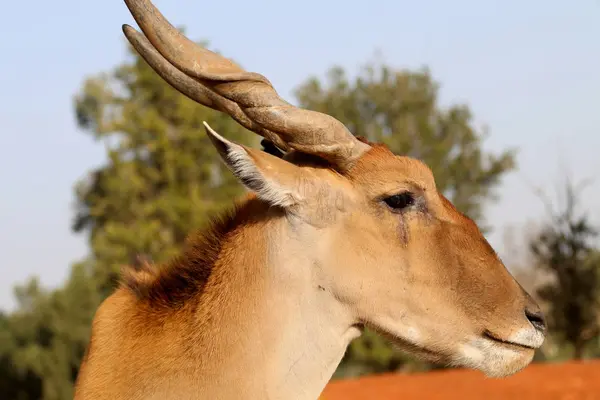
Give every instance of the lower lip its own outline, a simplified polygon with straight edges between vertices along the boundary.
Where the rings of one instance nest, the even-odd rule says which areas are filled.
[[[488,332],[487,331],[483,333],[483,337],[487,339],[503,345],[509,347],[516,348],[522,350],[535,350],[534,348],[520,344],[515,343],[502,340],[502,339],[497,338]]]

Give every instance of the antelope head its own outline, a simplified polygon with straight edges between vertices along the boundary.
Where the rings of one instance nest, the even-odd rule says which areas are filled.
[[[262,202],[269,205],[264,212],[280,209],[279,219],[285,227],[270,245],[285,248],[291,265],[303,259],[309,270],[305,281],[320,301],[333,303],[350,316],[356,327],[368,326],[386,336],[403,349],[431,361],[478,369],[489,376],[505,376],[514,373],[528,365],[545,338],[546,326],[539,307],[510,274],[473,221],[461,213],[437,190],[434,176],[425,164],[412,158],[395,155],[383,145],[370,143],[357,138],[339,121],[328,115],[296,107],[281,99],[267,78],[259,74],[246,71],[232,61],[198,46],[178,32],[148,0],[124,0],[144,34],[127,25],[123,27],[126,37],[148,64],[168,83],[185,95],[203,105],[225,113],[281,150],[282,157],[229,141],[206,125],[207,134],[232,173]]]

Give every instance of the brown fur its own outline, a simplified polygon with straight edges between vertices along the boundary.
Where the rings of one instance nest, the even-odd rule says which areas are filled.
[[[217,379],[229,380],[237,365],[270,364],[260,357],[270,349],[291,348],[289,343],[279,345],[278,327],[293,324],[294,315],[279,314],[280,301],[300,302],[289,290],[303,281],[294,268],[286,273],[285,265],[273,264],[269,254],[281,254],[283,246],[292,250],[278,263],[314,258],[311,274],[326,274],[315,286],[319,293],[331,293],[353,311],[356,323],[365,323],[390,338],[405,349],[426,359],[512,373],[528,363],[533,353],[527,349],[497,369],[493,358],[485,364],[463,357],[466,337],[514,337],[527,322],[522,311],[538,307],[509,274],[474,222],[455,208],[436,188],[431,170],[419,160],[395,156],[386,145],[374,144],[349,171],[335,171],[329,164],[311,155],[293,152],[282,159],[252,150],[251,159],[265,183],[293,188],[302,203],[285,210],[270,205],[252,194],[216,219],[205,231],[191,235],[180,255],[161,266],[142,260],[124,269],[121,287],[102,305],[95,318],[91,343],[77,383],[77,398],[110,398],[116,393],[124,399],[151,390],[144,386],[130,386],[137,377],[147,384],[159,377],[161,392],[176,382],[197,382],[177,395],[202,387],[229,398],[228,391]],[[419,199],[413,209],[395,214],[385,207],[380,199],[408,189]],[[256,385],[268,378],[252,374],[239,390],[263,393]],[[422,329],[417,343],[403,336],[402,329],[415,325]],[[263,340],[268,347],[255,352],[247,350]],[[123,383],[106,388],[104,382],[116,379]],[[110,366],[122,366],[116,376]],[[126,354],[140,360],[127,362]],[[266,289],[281,284],[274,292]]]
[[[236,372],[235,365],[270,364],[260,357],[270,349],[291,348],[289,343],[279,345],[278,327],[294,324],[295,315],[279,314],[280,301],[295,303],[301,300],[286,293],[301,282],[301,265],[286,272],[285,265],[274,264],[268,254],[284,252],[281,246],[293,246],[285,258],[275,258],[281,263],[315,259],[312,274],[327,274],[313,286],[326,295],[330,293],[352,311],[359,323],[366,323],[393,339],[405,349],[430,360],[456,362],[458,350],[454,347],[467,335],[482,335],[492,327],[493,334],[509,339],[527,320],[519,320],[524,307],[537,307],[514,281],[471,219],[461,213],[437,190],[430,169],[418,160],[396,156],[384,145],[375,144],[349,171],[339,172],[310,155],[291,153],[283,159],[252,151],[252,160],[268,183],[275,179],[301,191],[297,195],[304,202],[287,210],[273,207],[251,194],[219,217],[203,232],[191,235],[180,255],[161,266],[143,260],[123,270],[121,287],[102,305],[95,318],[92,339],[77,384],[77,398],[127,398],[152,391],[145,385],[131,386],[138,379],[146,385],[158,384],[162,393],[177,382],[191,384],[179,396],[202,387],[212,393],[229,397],[225,382]],[[394,194],[401,190],[410,190],[423,200],[412,211],[392,213],[381,204],[381,196]],[[423,329],[417,344],[390,327],[390,320]],[[251,375],[238,389],[261,394],[260,382],[269,379],[260,374]],[[506,371],[516,370],[526,363],[531,353],[527,350],[508,365]],[[268,346],[254,352],[249,350],[262,341]],[[326,247],[319,246],[315,236],[322,236]],[[106,387],[104,383],[115,379],[121,383]],[[441,333],[449,324],[456,328],[452,331]],[[118,366],[120,372],[116,376],[111,369]],[[468,359],[465,365],[480,366]]]
[[[210,281],[210,277],[216,262],[220,255],[223,243],[230,237],[235,235],[237,230],[252,219],[251,211],[256,209],[258,199],[251,193],[212,219],[205,229],[191,234],[186,241],[180,254],[163,265],[157,265],[142,257],[138,257],[137,262],[124,266],[121,273],[121,287],[125,288],[135,295],[137,299],[157,311],[164,311],[180,309],[193,299],[202,309],[211,306],[202,302],[201,297]],[[379,163],[394,155],[385,144],[370,143],[365,138],[358,138],[364,143],[370,144],[373,148],[364,156],[362,164]],[[333,172],[333,167],[330,163],[308,154],[295,152],[288,155],[288,161],[293,161],[296,165],[317,167],[325,170],[329,169]]]
[[[210,306],[210,304],[202,304],[201,298],[208,284],[216,262],[220,256],[223,245],[229,238],[236,235],[244,224],[251,223],[258,215],[251,215],[252,211],[256,211],[258,201],[255,195],[251,194],[212,219],[205,230],[193,233],[188,238],[180,255],[175,257],[164,265],[151,265],[146,259],[139,264],[125,267],[122,272],[122,286],[132,292],[138,300],[145,303],[153,309],[158,310],[173,310],[181,308],[185,303],[195,299],[202,306]]]

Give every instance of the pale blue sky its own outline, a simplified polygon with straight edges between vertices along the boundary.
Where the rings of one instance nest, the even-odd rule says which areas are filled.
[[[154,0],[156,4],[175,25],[185,25],[193,40],[205,39],[250,70],[267,75],[282,95],[290,99],[293,88],[310,75],[322,75],[332,64],[339,64],[353,71],[380,50],[385,61],[393,66],[416,68],[427,65],[441,85],[442,103],[466,102],[472,107],[477,121],[490,127],[490,137],[485,143],[486,149],[519,148],[519,171],[504,179],[499,202],[488,208],[487,218],[496,230],[489,240],[503,252],[503,230],[510,225],[516,227],[516,241],[527,222],[544,215],[538,200],[526,184],[531,181],[551,190],[563,162],[576,179],[597,178],[600,172],[600,100],[600,1],[477,1],[473,0],[429,1],[261,1],[220,1]],[[0,28],[0,124],[0,254],[0,309],[14,305],[12,286],[38,274],[45,285],[56,286],[66,277],[70,264],[87,253],[86,241],[70,233],[74,182],[104,160],[104,147],[76,129],[71,100],[86,76],[110,69],[125,59],[125,44],[121,29],[123,22],[135,25],[122,0],[88,1],[65,0],[41,2],[9,2],[3,6]],[[600,181],[586,191],[586,205],[599,221]]]

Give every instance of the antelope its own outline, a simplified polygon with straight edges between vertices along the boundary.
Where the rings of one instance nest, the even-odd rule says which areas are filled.
[[[123,24],[125,37],[154,71],[182,94],[207,107],[226,113],[242,126],[264,138],[276,151],[264,151],[229,141],[205,123],[206,134],[231,172],[249,191],[205,231],[191,235],[179,256],[159,266],[147,260],[124,268],[118,288],[96,309],[90,339],[76,382],[74,399],[317,399],[340,362],[349,344],[368,327],[392,341],[399,349],[427,361],[477,370],[490,377],[506,377],[526,367],[546,337],[546,324],[539,306],[511,275],[472,219],[458,211],[437,189],[431,170],[421,161],[393,154],[386,146],[355,137],[341,122],[326,114],[295,107],[279,97],[269,80],[260,74],[248,72],[230,60],[195,44],[174,28],[149,0],[124,0],[142,32]]]

